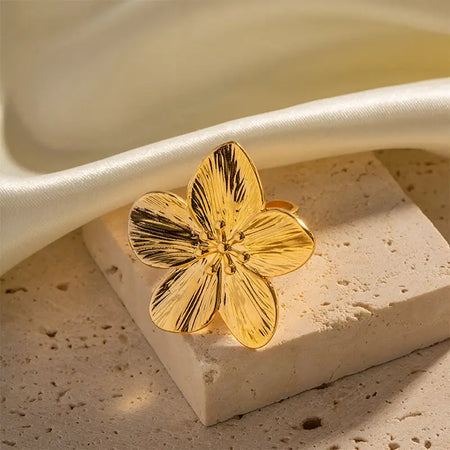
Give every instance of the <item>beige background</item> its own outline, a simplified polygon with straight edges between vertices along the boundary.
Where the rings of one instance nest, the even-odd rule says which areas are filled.
[[[6,274],[2,282],[1,299],[1,435],[2,447],[27,449],[86,448],[116,449],[129,448],[185,449],[214,448],[221,450],[258,448],[265,449],[405,449],[446,449],[450,440],[449,390],[448,377],[450,362],[448,341],[397,360],[343,379],[319,390],[313,390],[210,428],[202,426],[89,256],[77,231],[61,239]],[[390,169],[405,190],[419,205],[435,224],[448,233],[449,197],[445,187],[448,176],[448,162],[423,152],[398,151],[379,156],[384,160],[388,157]],[[321,418],[321,425],[307,431],[303,426],[304,420],[316,417]]]

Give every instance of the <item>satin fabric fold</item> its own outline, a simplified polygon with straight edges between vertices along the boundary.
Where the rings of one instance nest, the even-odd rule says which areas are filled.
[[[103,214],[131,202],[146,191],[171,189],[186,184],[199,162],[215,147],[221,143],[233,139],[238,141],[250,152],[259,169],[317,158],[384,148],[422,148],[450,156],[450,80],[441,79],[369,91],[323,100],[233,121],[149,145],[82,166],[50,174],[32,174],[17,176],[2,174],[0,193],[2,201],[2,272],[64,234]]]
[[[237,140],[247,149],[259,169],[347,153],[390,148],[419,148],[450,155],[450,118],[449,5],[447,1],[346,0],[339,2],[322,0],[294,1],[159,2],[65,2],[42,0],[38,2],[1,2],[3,138],[0,154],[0,269],[1,273],[59,237],[101,215],[135,200],[146,191],[172,189],[185,184],[205,155],[224,141]]]

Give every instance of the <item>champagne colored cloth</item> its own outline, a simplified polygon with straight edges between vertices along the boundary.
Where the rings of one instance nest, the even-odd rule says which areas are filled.
[[[447,0],[394,1],[328,1],[128,2],[41,2],[1,2],[3,141],[0,157],[1,242],[1,273],[62,235],[96,217],[131,202],[146,191],[170,189],[185,184],[201,160],[215,146],[227,140],[237,140],[248,150],[259,169],[322,157],[383,148],[419,148],[450,155],[450,41],[449,34],[450,12]]]

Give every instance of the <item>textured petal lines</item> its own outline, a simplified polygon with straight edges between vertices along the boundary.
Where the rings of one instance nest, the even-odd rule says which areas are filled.
[[[302,266],[312,255],[314,248],[314,239],[311,233],[298,218],[284,211],[272,209],[263,211],[249,218],[244,227],[245,238],[240,245],[241,249],[249,254],[251,258],[244,264],[250,269],[264,276],[270,277],[279,276],[290,272]]]
[[[238,229],[244,223],[248,216],[261,210],[264,202],[263,193],[259,177],[255,167],[246,153],[237,143],[229,142],[215,149],[202,163],[188,186],[188,206],[192,212],[192,216],[205,231],[215,233],[217,224],[223,221],[225,225],[223,230],[229,237],[233,229]]]
[[[149,310],[152,321],[160,328],[166,331],[177,332],[191,332],[200,330],[210,322],[217,310],[220,299],[220,286],[221,270],[213,275],[206,275],[206,268],[211,258],[205,257],[181,269],[175,269],[160,285],[155,291],[151,299]]]
[[[222,275],[222,299],[219,310],[224,321],[237,340],[249,348],[259,348],[268,343],[273,336],[277,322],[277,295],[269,281],[246,268],[240,264],[236,264],[236,272],[232,275]]]
[[[130,244],[141,261],[153,267],[166,268],[182,266],[196,259],[195,252],[199,241],[198,232],[194,230],[195,224],[190,217],[186,204],[181,198],[174,194],[161,192],[152,192],[141,197],[133,206],[130,213],[128,226],[129,230]]]

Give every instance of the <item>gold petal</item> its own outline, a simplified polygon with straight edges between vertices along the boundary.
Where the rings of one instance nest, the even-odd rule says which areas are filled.
[[[206,274],[206,267],[212,262],[212,257],[205,257],[185,267],[173,271],[161,284],[155,291],[150,302],[149,310],[152,321],[160,328],[166,331],[177,332],[192,332],[200,330],[212,320],[217,310],[220,298],[220,282],[221,274],[220,270],[211,275]]]
[[[196,225],[190,217],[186,204],[183,199],[172,193],[164,192],[152,192],[145,195],[135,202],[131,209],[128,223],[130,244],[140,260],[146,264],[154,267],[163,268],[177,267],[182,266],[196,259],[195,251],[199,242],[199,235],[195,229]]]
[[[238,263],[233,275],[222,274],[222,298],[219,310],[224,321],[237,340],[245,346],[251,348],[258,348],[267,344],[273,336],[276,327],[278,314],[277,307],[277,295],[270,282],[264,278],[246,268]]]
[[[264,276],[271,277],[283,275],[299,268],[311,257],[315,245],[313,235],[298,217],[281,210],[270,209],[256,214],[247,221],[243,228],[244,238],[241,244],[237,248],[249,254],[249,259],[245,263],[246,267]]]
[[[192,216],[206,232],[218,233],[217,228],[221,228],[229,238],[233,230],[238,230],[250,215],[262,210],[264,202],[263,192],[259,176],[253,163],[243,149],[236,142],[228,142],[215,149],[202,163],[188,186],[187,204],[192,212]]]

